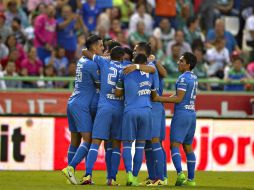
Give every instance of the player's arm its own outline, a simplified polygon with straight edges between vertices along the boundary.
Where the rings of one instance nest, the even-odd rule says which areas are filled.
[[[116,97],[120,97],[124,95],[124,87],[123,74],[121,73],[119,77],[119,79],[116,85],[115,94]]]
[[[87,49],[82,49],[82,55],[92,60],[93,60],[93,56],[96,55],[92,53]]]
[[[162,64],[158,61],[157,62],[155,65],[159,74],[159,76],[163,78],[167,77],[168,74],[166,70]]]
[[[156,69],[152,66],[146,65],[132,64],[127,66],[123,69],[123,73],[126,74],[128,74],[136,70],[138,70],[148,73],[155,73]]]
[[[185,91],[183,90],[177,90],[177,94],[171,95],[170,97],[166,97],[160,96],[156,93],[153,93],[152,91],[152,101],[158,102],[169,103],[179,103],[183,100],[185,93]]]

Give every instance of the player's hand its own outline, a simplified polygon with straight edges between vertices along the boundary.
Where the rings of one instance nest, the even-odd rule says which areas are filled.
[[[155,56],[154,55],[150,55],[148,58],[148,62],[153,62],[155,60]]]
[[[123,70],[123,74],[127,74],[126,75],[136,70],[136,65],[130,65],[126,66]]]

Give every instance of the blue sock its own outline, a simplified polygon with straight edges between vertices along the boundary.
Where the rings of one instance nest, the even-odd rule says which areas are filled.
[[[143,158],[143,152],[145,144],[145,143],[136,142],[135,147],[135,153],[133,161],[133,176],[137,177],[141,167]]]
[[[86,162],[86,172],[85,176],[90,175],[92,175],[92,170],[97,159],[99,146],[98,144],[91,144],[88,154]]]
[[[75,155],[72,160],[70,164],[70,166],[71,166],[75,169],[78,164],[84,159],[88,152],[90,145],[91,144],[87,142],[83,142],[78,148],[75,154]]]
[[[164,180],[164,157],[162,149],[160,142],[156,142],[158,143],[152,143],[153,155],[155,163],[156,178],[162,180]]]
[[[193,180],[194,178],[195,166],[196,162],[196,158],[194,152],[186,154],[187,160],[188,177],[188,179]]]
[[[145,145],[145,152],[146,162],[148,173],[148,178],[152,180],[155,180],[155,163],[153,157],[152,147],[151,142],[147,141]]]
[[[76,147],[71,144],[70,143],[68,150],[67,159],[68,157],[68,166],[70,164],[78,148],[79,147]]]
[[[179,150],[180,149],[176,147],[172,147],[174,148],[171,148],[171,157],[174,165],[177,172],[177,174],[181,172],[182,172],[181,160],[181,156]]]
[[[112,149],[112,142],[108,141],[107,143],[106,141],[105,148],[105,158],[107,173],[107,180],[110,176],[111,170],[111,165]],[[105,144],[105,141],[104,142]]]
[[[116,180],[116,177],[118,170],[119,167],[121,154],[120,153],[120,148],[113,148],[112,152],[111,163],[111,171],[110,178]]]
[[[131,152],[132,142],[128,142],[124,141],[123,144],[123,158],[126,171],[126,173],[131,172],[132,170],[132,156]]]
[[[162,147],[164,158],[164,178],[168,178],[167,171],[167,161],[166,152],[163,147]]]

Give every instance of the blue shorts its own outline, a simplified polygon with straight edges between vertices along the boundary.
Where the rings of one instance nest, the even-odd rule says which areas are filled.
[[[196,126],[196,113],[191,111],[185,110],[180,110],[176,112],[173,117],[171,123],[170,138],[170,142],[177,142],[183,144],[192,144],[195,132]]]
[[[152,115],[151,108],[141,108],[137,109],[129,110],[125,112],[124,112],[122,128],[122,140],[124,141],[143,140],[151,140],[152,122]]]
[[[68,102],[67,109],[67,119],[68,117],[69,130],[72,132],[83,132],[85,133],[90,132],[91,134],[93,124],[92,119],[89,108],[85,108],[80,105],[69,103]]]
[[[97,112],[94,123],[92,134],[92,138],[95,139],[101,139],[105,140],[114,139],[121,140],[122,124],[123,114],[123,110],[119,109],[115,109],[110,107],[108,108],[103,107],[99,107],[97,111]]]
[[[159,107],[161,108],[152,109],[152,138],[161,138],[161,134],[163,129],[162,125],[164,121],[165,124],[165,112],[163,107]],[[165,129],[165,126],[164,127]],[[164,133],[165,135],[165,132]]]

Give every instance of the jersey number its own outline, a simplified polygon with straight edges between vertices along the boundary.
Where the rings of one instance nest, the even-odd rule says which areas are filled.
[[[198,83],[197,81],[195,82],[194,83],[191,94],[191,99],[196,99],[196,94]]]
[[[146,75],[147,78],[149,78],[149,73],[148,73],[141,71],[140,70],[141,75]]]
[[[111,80],[117,77],[117,69],[116,69],[112,67],[108,68],[112,71],[113,71],[113,73],[109,73],[108,76],[107,83],[114,86],[116,85],[116,82],[115,82]]]

